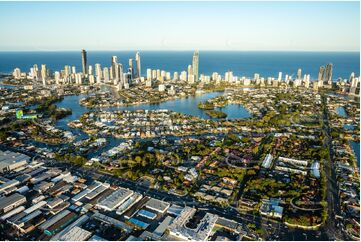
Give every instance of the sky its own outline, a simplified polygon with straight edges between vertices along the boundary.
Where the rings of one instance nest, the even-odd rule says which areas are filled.
[[[0,2],[0,51],[48,51],[85,49],[90,50],[198,50],[284,51],[360,51],[360,2],[356,2]]]

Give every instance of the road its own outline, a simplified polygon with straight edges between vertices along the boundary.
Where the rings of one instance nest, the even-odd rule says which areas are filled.
[[[336,217],[341,215],[339,195],[338,187],[335,169],[335,165],[333,159],[332,138],[330,134],[331,133],[331,129],[329,125],[329,121],[327,103],[326,97],[323,93],[322,97],[323,117],[323,124],[322,128],[324,132],[325,137],[324,142],[324,148],[327,148],[329,152],[329,159],[324,160],[324,169],[327,180],[327,197],[328,213],[328,217],[326,220],[325,228],[329,238],[332,240],[343,240],[344,236],[337,224],[339,222]]]

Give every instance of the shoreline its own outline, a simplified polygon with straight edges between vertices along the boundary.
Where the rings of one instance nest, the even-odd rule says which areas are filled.
[[[358,178],[360,178],[360,168],[358,162],[358,158],[356,153],[351,143],[352,142],[356,142],[354,141],[349,141],[349,145],[352,152],[354,158],[355,158],[353,162],[353,164],[354,170]]]

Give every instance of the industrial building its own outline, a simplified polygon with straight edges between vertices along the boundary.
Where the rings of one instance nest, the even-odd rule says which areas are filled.
[[[3,173],[15,170],[20,168],[24,166],[29,162],[30,158],[31,157],[26,156],[26,155],[10,151],[1,151],[0,149],[0,173]]]
[[[25,203],[26,201],[26,197],[18,193],[15,193],[11,195],[6,197],[1,197],[0,200],[0,213],[6,213],[19,206]]]
[[[172,223],[169,227],[170,235],[171,235],[183,240],[199,241],[203,241],[207,240],[210,235],[215,224],[219,216],[213,214],[207,213],[205,215],[199,222],[196,228],[191,228],[187,227],[187,224],[191,218],[195,215],[197,209],[189,207],[185,207],[182,212]]]
[[[152,210],[157,212],[162,213],[166,212],[166,210],[170,207],[170,203],[162,201],[157,199],[151,198],[145,205],[145,207]]]
[[[111,195],[100,201],[96,206],[101,209],[109,211],[111,211],[115,209],[123,203],[129,198],[133,195],[133,191],[130,190],[125,188],[118,188],[118,189],[114,191]]]
[[[88,231],[77,226],[75,226],[62,236],[61,236],[59,240],[62,241],[86,241],[92,234],[92,233]]]

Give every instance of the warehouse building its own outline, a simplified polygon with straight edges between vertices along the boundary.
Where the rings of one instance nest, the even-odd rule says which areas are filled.
[[[92,233],[88,231],[77,226],[75,226],[66,233],[60,237],[59,241],[86,241],[92,234]]]
[[[145,207],[152,210],[157,212],[162,213],[166,212],[166,210],[170,207],[170,203],[162,201],[157,199],[151,198],[145,205]]]
[[[0,213],[6,213],[19,206],[25,203],[26,201],[26,197],[18,193],[15,193],[7,197],[1,197],[0,200]]]
[[[100,201],[97,205],[98,208],[103,209],[109,211],[111,211],[115,209],[123,203],[129,198],[133,195],[133,191],[130,190],[125,188],[118,188],[118,189],[111,194],[111,195]]]
[[[29,161],[30,159],[30,157],[26,156],[26,155],[15,152],[9,151],[1,151],[0,149],[0,173],[3,173],[15,170],[25,166]]]

